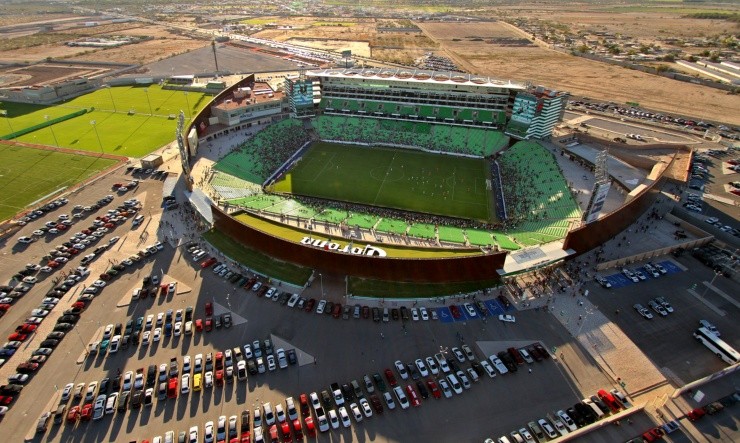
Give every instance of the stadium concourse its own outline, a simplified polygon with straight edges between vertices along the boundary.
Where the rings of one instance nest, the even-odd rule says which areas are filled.
[[[329,234],[375,241],[414,245],[457,247],[497,247],[503,250],[514,250],[529,246],[562,240],[570,227],[580,219],[581,212],[555,159],[549,151],[535,142],[523,141],[504,151],[508,138],[500,132],[490,129],[360,117],[322,115],[307,121],[286,119],[267,126],[214,164],[207,179],[209,190],[221,204],[252,211],[261,216],[306,229],[320,229]],[[393,146],[487,159],[497,158],[509,220],[482,222],[314,198],[264,193],[260,187],[281,167],[288,168],[291,157],[311,140],[323,140],[371,145]]]

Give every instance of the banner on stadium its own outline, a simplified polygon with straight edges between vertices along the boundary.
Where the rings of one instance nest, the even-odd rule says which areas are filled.
[[[596,221],[603,207],[610,188],[610,182],[606,181],[607,182],[597,182],[594,186],[591,198],[583,219],[586,224]]]
[[[320,239],[316,239],[306,236],[300,242],[301,244],[317,248],[335,252],[347,253],[354,255],[360,255],[382,257],[386,257],[387,253],[383,249],[370,245],[365,245],[364,247],[354,246],[351,243],[343,246],[334,242]]]

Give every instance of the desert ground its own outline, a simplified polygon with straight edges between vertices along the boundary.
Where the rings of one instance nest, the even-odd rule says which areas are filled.
[[[737,112],[739,99],[722,91],[667,79],[570,55],[536,46],[512,47],[500,46],[479,41],[470,41],[474,37],[487,38],[504,36],[517,37],[525,36],[503,22],[490,23],[417,23],[427,35],[441,46],[439,54],[449,57],[471,72],[522,82],[530,82],[568,91],[575,97],[583,96],[622,103],[637,102],[643,107],[670,113],[689,114],[704,119],[740,124],[740,116]]]

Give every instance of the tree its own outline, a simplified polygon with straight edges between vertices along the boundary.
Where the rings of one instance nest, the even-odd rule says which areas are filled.
[[[616,45],[612,45],[608,47],[608,49],[609,53],[613,55],[618,55],[621,53],[621,49]]]
[[[675,62],[675,55],[673,54],[668,54],[664,56],[663,56],[662,60],[668,62]]]
[[[587,45],[583,44],[578,48],[578,50],[579,52],[584,53],[588,52],[590,48]]]

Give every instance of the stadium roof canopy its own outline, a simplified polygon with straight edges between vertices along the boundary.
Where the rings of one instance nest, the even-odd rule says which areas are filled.
[[[424,84],[437,84],[483,86],[521,90],[527,90],[526,86],[509,80],[505,81],[477,75],[458,72],[444,71],[434,71],[410,69],[368,68],[349,68],[345,69],[327,69],[307,72],[307,76],[343,78],[360,78],[385,79],[412,82]]]

